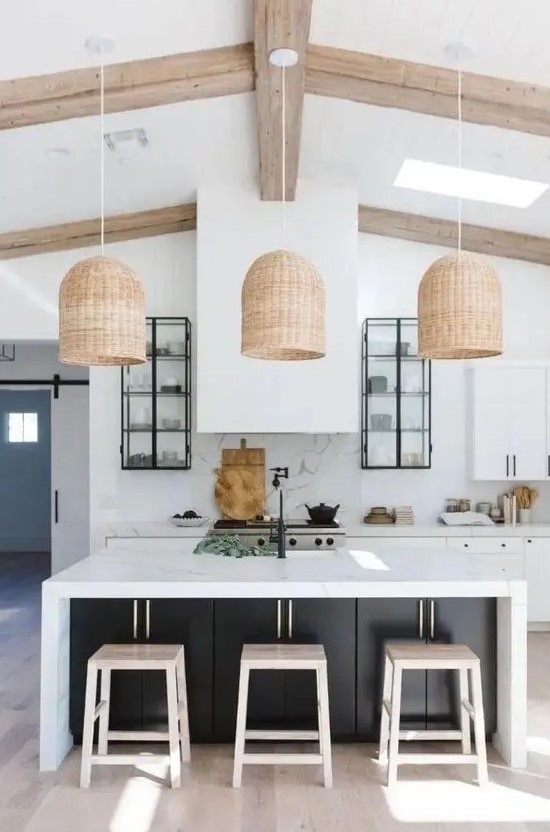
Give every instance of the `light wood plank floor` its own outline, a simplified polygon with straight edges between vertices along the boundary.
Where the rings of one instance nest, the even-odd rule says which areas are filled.
[[[246,768],[241,791],[231,789],[232,747],[193,747],[192,768],[185,767],[183,787],[174,791],[164,787],[164,771],[145,763],[138,768],[94,769],[91,789],[83,791],[78,788],[79,751],[73,751],[58,773],[38,775],[39,633],[40,582],[49,569],[46,557],[35,555],[0,556],[0,832],[189,832],[358,832],[363,829],[372,832],[457,832],[550,830],[550,634],[538,633],[529,636],[529,769],[523,773],[506,770],[494,752],[490,754],[490,786],[484,791],[469,783],[469,767],[420,767],[403,769],[402,778],[390,793],[383,785],[383,774],[376,763],[375,748],[365,745],[334,747],[334,789],[325,791],[320,785],[321,772],[309,767]]]

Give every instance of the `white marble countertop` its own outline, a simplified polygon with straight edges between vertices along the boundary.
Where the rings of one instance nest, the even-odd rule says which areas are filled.
[[[489,526],[449,526],[439,523],[412,526],[352,524],[346,526],[347,537],[374,537],[378,538],[411,537],[550,537],[550,521],[515,526],[499,524]],[[210,527],[211,523],[198,527],[177,527],[166,521],[122,521],[108,525],[105,530],[105,538],[200,538],[204,537]]]
[[[423,596],[446,597],[501,597],[514,595],[525,596],[524,564],[522,556],[508,555],[492,558],[440,549],[415,548],[414,553],[403,551],[365,552],[342,550],[320,556],[315,553],[305,556],[291,552],[285,561],[270,556],[237,559],[208,554],[186,555],[149,547],[145,542],[143,548],[132,552],[114,549],[104,550],[75,564],[44,582],[43,592],[59,597],[210,597],[414,597]]]

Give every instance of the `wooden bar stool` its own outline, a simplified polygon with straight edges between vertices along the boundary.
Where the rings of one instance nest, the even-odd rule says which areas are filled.
[[[87,788],[90,783],[92,765],[134,765],[144,761],[169,761],[171,788],[180,786],[181,780],[180,754],[182,761],[190,761],[190,746],[184,652],[183,645],[134,644],[106,644],[88,659],[82,749],[80,787]],[[166,673],[168,717],[168,731],[109,731],[110,685],[111,671],[160,670]],[[169,741],[169,755],[149,755],[145,758],[139,754],[108,754],[108,740],[127,741]],[[99,718],[97,754],[93,754],[94,723]],[[100,702],[96,704],[97,683],[98,671],[101,675],[100,688]]]
[[[386,646],[379,758],[382,763],[387,764],[387,786],[396,782],[398,764],[476,764],[479,786],[488,783],[488,776],[480,664],[479,658],[469,647],[462,645],[428,644],[416,642],[390,643]],[[460,730],[400,731],[401,686],[403,670],[436,670],[457,670],[459,675],[460,713]],[[399,753],[399,740],[445,740],[461,739],[462,754],[438,753]],[[470,719],[474,722],[475,754],[471,749]],[[472,702],[469,695],[469,684],[471,680]]]
[[[325,651],[323,645],[271,644],[264,645],[244,644],[240,666],[240,673],[236,731],[233,782],[233,787],[238,788],[241,784],[242,768],[244,764],[303,764],[323,766],[324,782],[325,787],[332,787],[332,768],[327,666]],[[249,678],[251,670],[305,670],[315,671],[317,685],[318,731],[274,730],[246,730]],[[245,752],[245,740],[296,741],[319,741],[319,753],[280,753],[276,752],[260,753]]]

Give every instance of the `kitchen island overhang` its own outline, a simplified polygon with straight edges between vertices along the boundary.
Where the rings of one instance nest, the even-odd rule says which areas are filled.
[[[141,551],[107,550],[87,558],[44,582],[42,592],[42,636],[40,734],[40,770],[56,770],[74,743],[69,728],[70,630],[70,599],[77,598],[289,598],[497,598],[497,729],[493,743],[510,766],[521,768],[526,766],[527,655],[527,600],[523,561],[520,556],[481,556],[438,550],[355,552],[344,550],[318,557],[290,557],[285,560],[268,557],[234,559],[211,555],[190,555],[162,552],[145,544]]]

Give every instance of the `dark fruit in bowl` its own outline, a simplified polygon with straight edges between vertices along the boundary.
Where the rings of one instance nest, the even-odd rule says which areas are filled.
[[[201,519],[201,515],[197,514],[194,510],[188,510],[181,514],[177,513],[173,515],[173,519]]]

